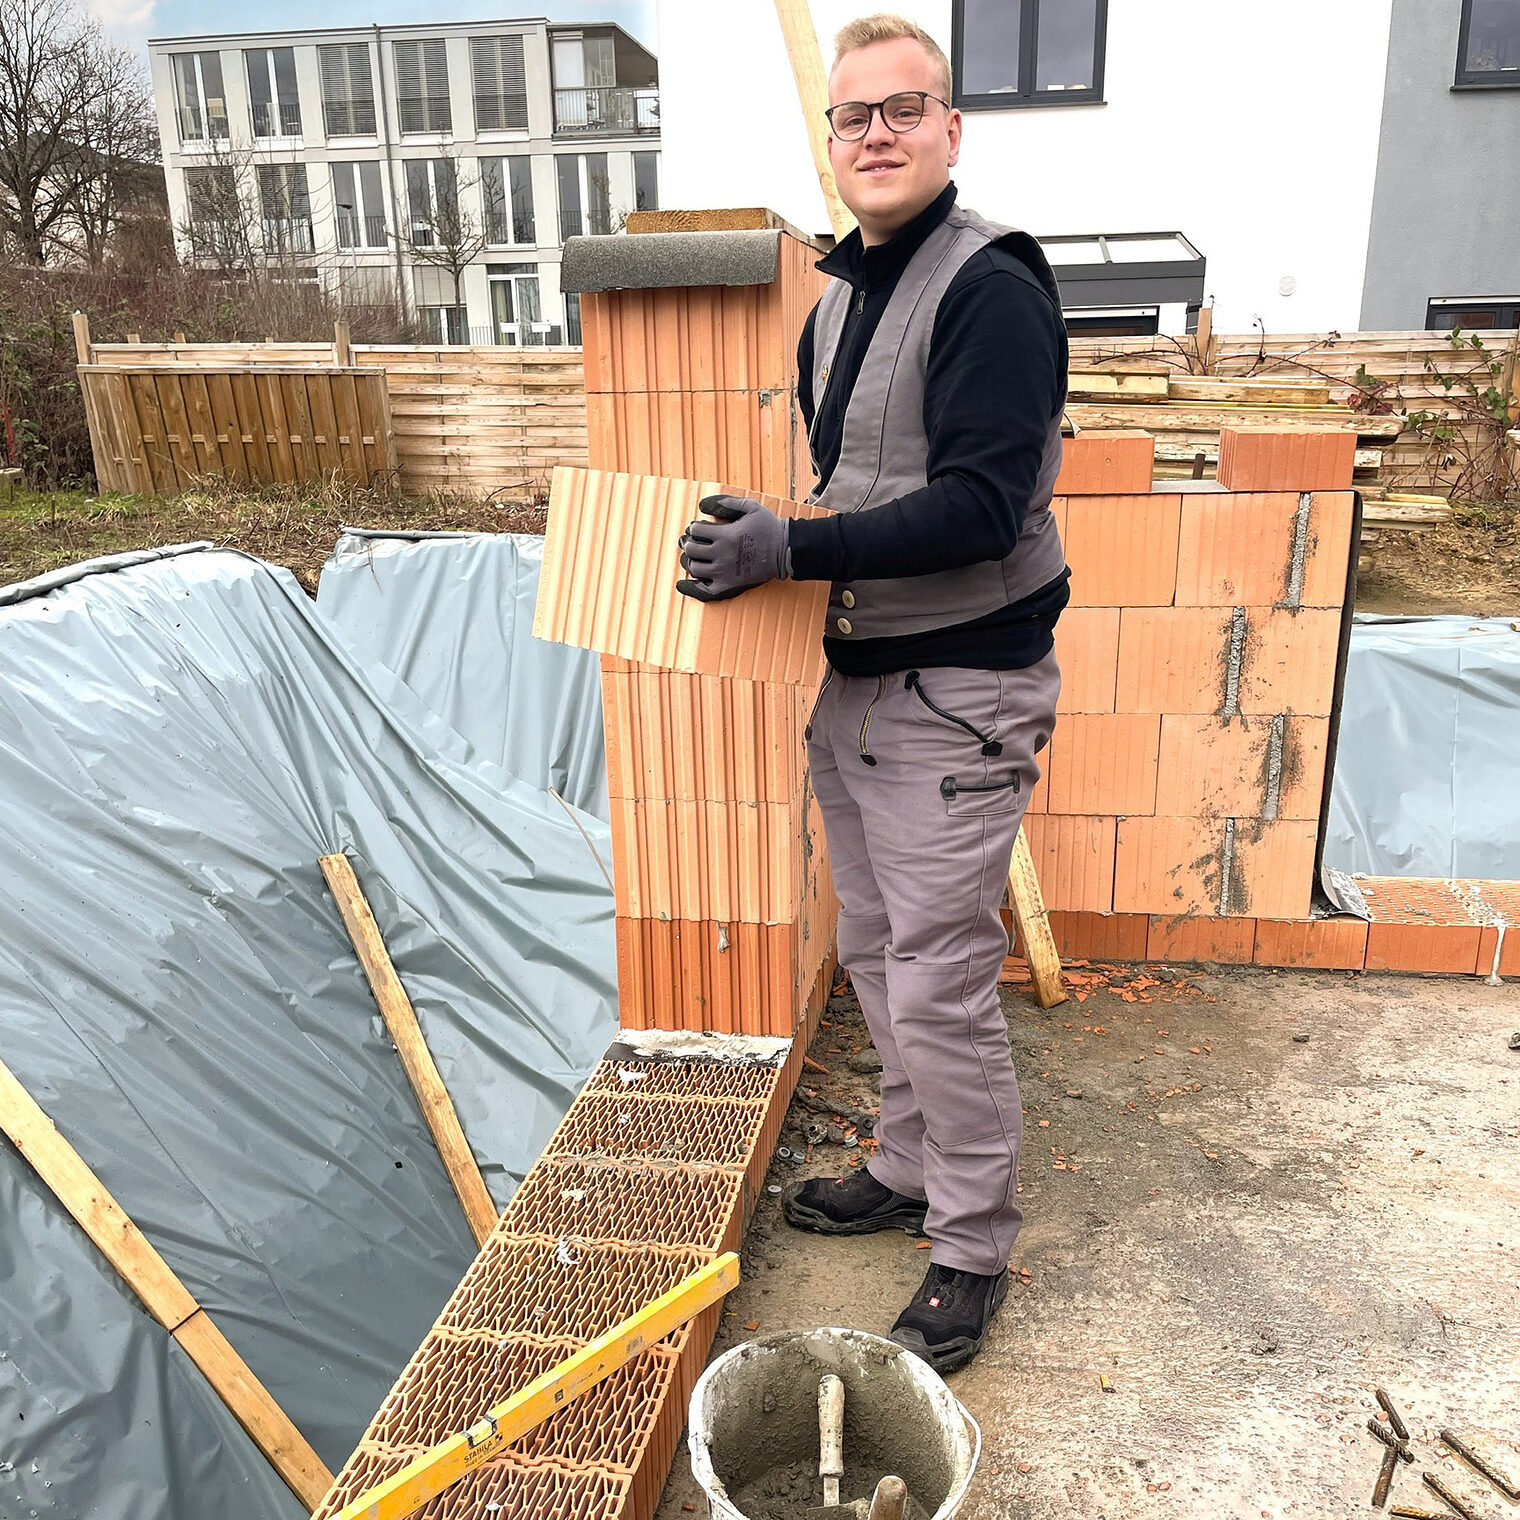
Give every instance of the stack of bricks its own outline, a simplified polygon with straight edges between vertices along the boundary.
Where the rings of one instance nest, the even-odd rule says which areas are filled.
[[[1068,957],[1250,960],[1259,926],[1307,919],[1312,895],[1353,545],[1353,434],[1226,429],[1218,484],[1152,483],[1152,438],[1140,433],[1088,433],[1069,441],[1053,507],[1072,568],[1072,602],[1058,624],[1056,642],[1064,680],[1057,727],[1025,823],[1058,945]]]
[[[736,1250],[776,1141],[780,1118],[823,1004],[823,984],[803,1011],[800,1034],[780,1062],[664,1061],[613,1050],[591,1076],[318,1508],[315,1520],[329,1520],[436,1444],[476,1423],[486,1412],[722,1252]],[[715,1305],[415,1513],[422,1520],[469,1520],[488,1514],[651,1520],[678,1444],[690,1392],[703,1367],[722,1306]]]

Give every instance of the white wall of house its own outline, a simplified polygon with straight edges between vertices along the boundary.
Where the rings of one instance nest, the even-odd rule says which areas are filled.
[[[966,112],[962,159],[954,175],[964,202],[990,218],[1046,235],[1180,230],[1205,256],[1216,331],[1246,331],[1258,320],[1277,333],[1355,327],[1361,305],[1388,48],[1391,0],[1276,0],[1269,6],[1208,0],[1109,0],[1104,103]],[[775,11],[769,3],[713,5],[710,0],[658,0],[662,103],[662,204],[673,208],[764,204],[808,231],[828,229]],[[812,0],[826,68],[837,28],[874,7],[857,0]],[[930,30],[950,53],[952,0],[901,0],[893,7]]]

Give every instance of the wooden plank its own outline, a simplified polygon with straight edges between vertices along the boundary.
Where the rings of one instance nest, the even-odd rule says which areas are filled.
[[[221,476],[225,471],[217,436],[217,429],[207,388],[207,376],[205,372],[188,372],[180,376],[181,389],[184,396],[191,432],[190,442],[197,459],[197,474]]]
[[[358,377],[351,373],[336,373],[331,378],[330,385],[337,437],[337,447],[343,473],[346,478],[362,485],[368,483],[371,474],[366,457],[356,389]]]
[[[331,1475],[311,1447],[149,1241],[5,1064],[0,1060],[0,1129],[160,1324],[178,1341],[281,1477],[311,1511],[332,1483]]]
[[[180,371],[164,370],[153,376],[154,386],[165,425],[165,434],[168,451],[185,486],[192,486],[199,471],[199,462],[191,437],[192,429],[183,391]]]
[[[309,1512],[314,1511],[334,1482],[332,1473],[203,1309],[199,1309],[173,1332],[174,1339],[197,1366],[248,1435]]]
[[[396,1474],[340,1510],[334,1520],[403,1520],[473,1471],[502,1454],[516,1441],[730,1292],[739,1280],[737,1255],[724,1253],[493,1408],[468,1429],[427,1450]]]
[[[346,855],[337,854],[320,857],[320,865],[421,1110],[478,1244],[482,1244],[496,1226],[498,1215],[419,1024],[412,1005],[390,959],[373,914]]]
[[[255,374],[246,370],[230,374],[229,379],[235,399],[235,417],[241,428],[244,453],[249,466],[250,479],[259,482],[269,482],[275,479],[274,464],[267,438],[270,431],[263,413],[262,392]]]
[[[272,370],[256,375],[261,412],[265,427],[265,439],[270,455],[271,477],[277,483],[293,483],[298,479],[296,451],[290,441],[290,426],[286,413],[284,392],[279,371]]]
[[[1053,938],[1031,851],[1021,823],[1015,841],[1009,876],[1009,896],[1037,998],[1042,1008],[1050,1008],[1068,1000],[1062,977],[1060,956]]]
[[[354,479],[361,484],[363,476],[352,477],[347,470],[342,449],[338,441],[339,428],[333,391],[334,376],[329,372],[306,374],[305,383],[314,431],[314,443],[321,477],[334,475],[341,479]]]
[[[857,224],[840,197],[828,152],[828,123],[824,113],[828,104],[826,78],[808,0],[774,0],[797,90],[814,164],[836,241],[843,239]]]
[[[238,399],[233,386],[232,376],[223,371],[208,371],[204,377],[212,425],[215,429],[224,474],[233,479],[245,481],[258,479],[249,468],[248,455],[243,442],[244,423],[239,414]]]
[[[90,335],[90,328],[88,316],[77,309],[72,316],[73,331],[76,345],[76,359],[78,365],[91,365],[94,361]]]
[[[155,493],[178,492],[190,483],[181,474],[167,435],[169,430],[159,399],[156,374],[152,372],[139,372],[128,375],[128,388],[139,429],[139,435],[144,441],[144,450]]]
[[[277,379],[284,407],[297,482],[311,481],[320,478],[321,471],[313,436],[313,421],[303,372],[281,373]]]

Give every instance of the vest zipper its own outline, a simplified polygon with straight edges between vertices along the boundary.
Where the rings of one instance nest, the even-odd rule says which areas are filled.
[[[860,754],[863,762],[873,767],[878,763],[876,757],[869,752],[867,736],[869,723],[875,707],[885,693],[886,677],[883,675],[878,677],[878,691],[866,708],[861,727],[859,739]]]
[[[984,734],[963,718],[940,707],[929,698],[923,688],[919,670],[908,671],[905,677],[905,685],[907,689],[915,692],[924,705],[939,716],[965,730],[981,744],[983,755],[996,757],[1002,753],[1002,744],[991,736]],[[979,788],[963,787],[962,790],[982,790],[991,788]]]

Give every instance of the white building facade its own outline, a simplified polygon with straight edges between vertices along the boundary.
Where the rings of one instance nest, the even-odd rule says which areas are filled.
[[[1277,0],[1271,5],[1222,4],[1219,0],[883,0],[811,0],[826,69],[839,26],[876,8],[898,10],[931,31],[954,61],[954,96],[966,119],[961,159],[954,173],[962,201],[991,219],[1025,228],[1041,239],[1057,268],[1074,330],[1182,332],[1199,300],[1213,299],[1216,332],[1304,332],[1357,327],[1368,251],[1393,0]],[[671,206],[766,205],[808,231],[828,228],[774,6],[658,0],[664,138],[662,194]],[[1460,0],[1430,0],[1457,15]]]
[[[616,230],[628,212],[660,205],[660,111],[656,60],[617,26],[523,20],[155,39],[148,44],[171,214],[182,251],[201,262],[235,268],[253,261],[345,289],[355,299],[397,299],[420,314],[433,341],[552,346],[580,342],[577,299],[559,294],[559,251],[567,236]]]

